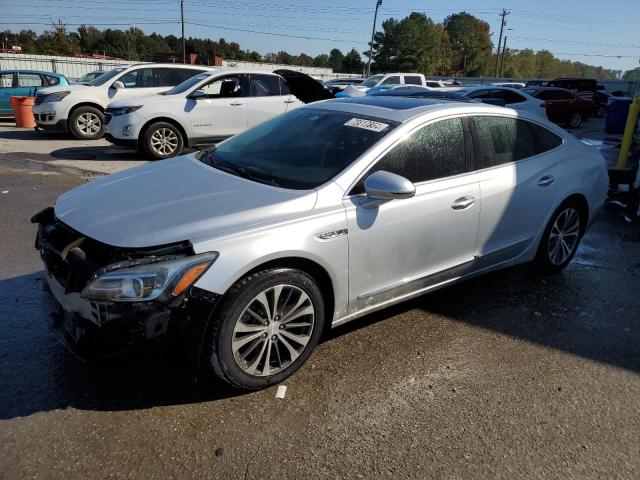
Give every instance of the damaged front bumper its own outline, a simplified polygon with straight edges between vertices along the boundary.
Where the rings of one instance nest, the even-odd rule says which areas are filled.
[[[130,265],[162,265],[167,261],[182,261],[188,264],[188,260],[196,257],[190,244],[186,242],[145,249],[118,248],[89,239],[57,220],[52,209],[46,209],[33,217],[31,221],[39,225],[35,244],[46,267],[45,278],[49,290],[58,307],[54,323],[61,327],[67,340],[77,347],[112,351],[128,347],[134,344],[165,336],[172,330],[184,330],[185,325],[189,327],[189,332],[203,330],[203,326],[193,325],[202,323],[217,301],[217,296],[191,286],[195,281],[174,295],[181,282],[181,276],[166,283],[166,291],[147,299],[128,298],[124,301],[97,300],[86,295],[87,286],[98,279],[108,277]]]

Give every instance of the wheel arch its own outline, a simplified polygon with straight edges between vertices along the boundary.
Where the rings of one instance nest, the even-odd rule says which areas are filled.
[[[589,203],[585,195],[581,193],[574,193],[569,195],[563,200],[559,204],[559,206],[568,202],[576,202],[579,207],[579,213],[581,217],[581,221],[583,232],[586,228],[589,221],[590,215],[590,210]]]
[[[182,136],[183,140],[184,147],[191,147],[190,142],[185,129],[180,123],[173,118],[166,116],[162,116],[160,117],[156,117],[146,122],[142,127],[139,132],[138,139],[139,145],[144,145],[144,138],[148,129],[151,125],[155,123],[162,122],[168,123],[176,127],[179,131]]]
[[[89,101],[84,101],[72,106],[69,110],[67,117],[67,123],[70,127],[71,118],[76,110],[82,107],[90,107],[98,109],[103,115],[105,110],[103,106],[98,103]]]

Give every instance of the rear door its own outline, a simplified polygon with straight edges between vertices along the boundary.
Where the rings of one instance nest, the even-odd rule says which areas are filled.
[[[248,74],[249,84],[249,95],[246,100],[247,101],[246,126],[250,128],[286,111],[290,95],[282,93],[281,86],[280,77],[275,75],[261,74]]]
[[[554,149],[563,142],[556,134],[537,124],[513,117],[493,116],[471,116],[474,147],[474,160],[481,198],[477,251],[479,259],[478,265],[484,267],[514,258],[526,250],[543,226],[554,204],[558,190],[557,173],[559,164]]]
[[[44,82],[43,78],[40,74],[34,73],[27,73],[17,72],[17,87],[14,91],[13,95],[20,96],[35,96],[38,89],[46,86]]]
[[[193,139],[198,143],[210,143],[236,134],[246,129],[246,111],[247,103],[246,92],[248,82],[245,75],[234,74],[217,77],[199,88],[205,92],[206,96],[197,99],[185,98],[185,111],[189,112],[189,119]]]

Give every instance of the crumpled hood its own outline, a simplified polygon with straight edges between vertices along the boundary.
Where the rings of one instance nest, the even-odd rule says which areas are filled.
[[[226,173],[199,162],[193,153],[127,170],[91,181],[60,196],[55,204],[55,215],[59,220],[87,237],[109,245],[121,247],[150,247],[215,235],[227,231],[249,227],[274,220],[288,218],[308,212],[315,205],[317,193],[313,191],[291,190],[272,187]]]
[[[58,86],[42,88],[38,89],[38,93],[47,94],[59,92],[64,91],[74,92],[80,90],[85,90],[88,88],[94,88],[87,85],[77,84],[76,85],[72,85]]]

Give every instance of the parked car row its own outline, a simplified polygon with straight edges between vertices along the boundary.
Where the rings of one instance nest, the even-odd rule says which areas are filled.
[[[13,96],[35,96],[39,90],[46,87],[61,86],[61,87],[70,85],[68,79],[63,75],[50,72],[29,70],[22,70],[18,71],[10,70],[2,70],[0,73],[0,115],[11,115],[13,112],[9,99]]]

